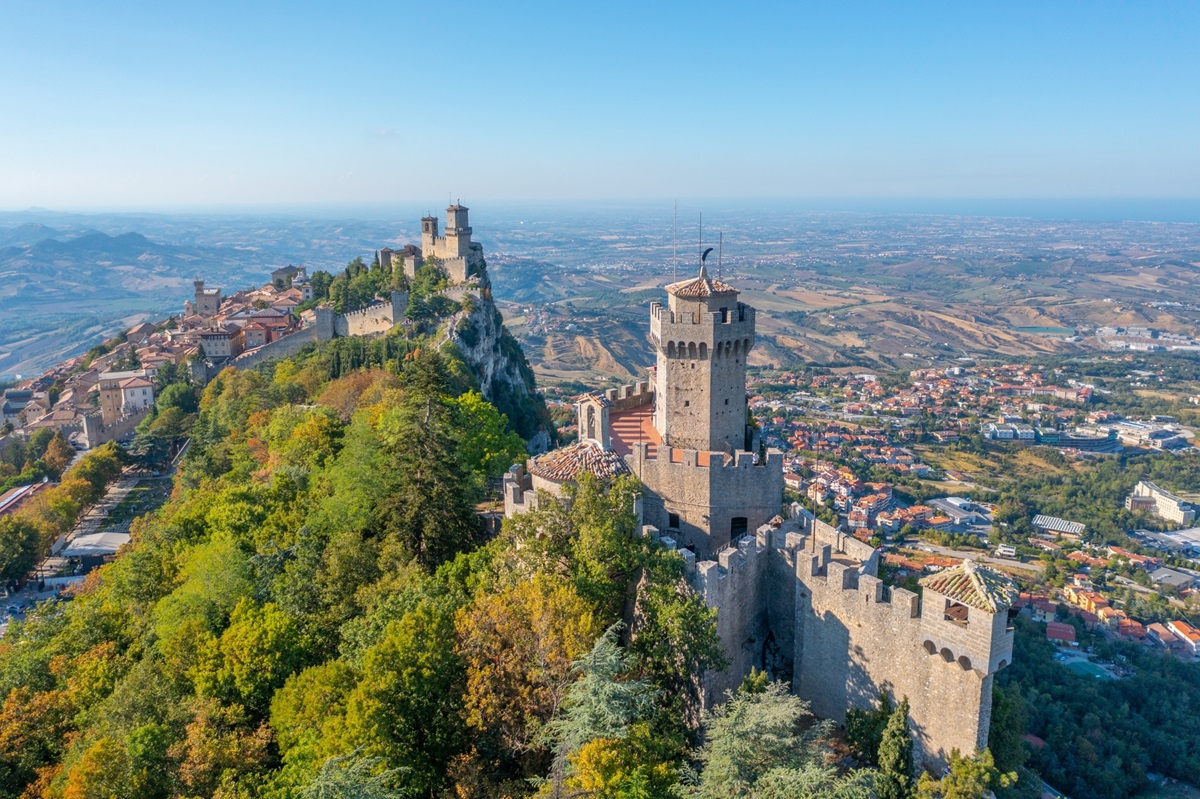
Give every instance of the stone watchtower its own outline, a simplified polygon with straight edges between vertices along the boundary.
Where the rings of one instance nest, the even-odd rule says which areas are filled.
[[[431,215],[421,218],[422,230],[422,252],[426,255],[434,255],[438,237],[438,227],[439,223],[437,217]]]
[[[455,203],[447,208],[447,227],[445,233],[445,257],[468,257],[470,250],[472,230],[468,222],[468,208]]]
[[[738,291],[728,284],[710,279],[703,264],[697,278],[668,285],[668,307],[651,304],[651,335],[657,355],[655,425],[665,445],[678,448],[733,453],[747,448],[746,358],[755,341],[755,310],[738,301]]]

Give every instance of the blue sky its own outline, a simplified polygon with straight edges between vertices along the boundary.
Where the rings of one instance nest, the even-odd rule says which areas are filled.
[[[81,209],[325,205],[462,200],[725,198],[1197,198],[1200,191],[1200,2],[1080,2],[568,3],[158,3],[4,0],[0,16],[0,210],[38,206]]]

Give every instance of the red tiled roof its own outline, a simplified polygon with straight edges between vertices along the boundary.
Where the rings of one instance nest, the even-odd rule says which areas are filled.
[[[1048,639],[1066,642],[1074,642],[1076,639],[1075,629],[1071,625],[1064,623],[1051,621],[1047,623],[1046,635]]]
[[[921,580],[921,586],[973,607],[995,613],[1002,607],[1011,606],[1019,596],[1010,579],[998,573],[967,560],[961,564]]]
[[[738,291],[732,286],[723,282],[710,279],[707,274],[706,268],[702,266],[698,277],[693,279],[672,284],[667,287],[667,291],[675,296],[689,298],[704,298],[713,296],[736,295]]]
[[[630,469],[622,457],[612,450],[603,449],[592,441],[584,441],[545,454],[530,461],[530,472],[545,479],[560,483],[574,479],[578,474],[585,471],[601,478],[609,478],[630,473]]]

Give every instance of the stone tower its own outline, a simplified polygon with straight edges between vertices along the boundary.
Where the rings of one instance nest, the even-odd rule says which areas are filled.
[[[668,307],[651,303],[651,336],[656,349],[655,425],[665,445],[682,449],[732,453],[746,449],[747,402],[745,392],[746,358],[755,341],[755,310],[738,301],[738,292],[732,286],[709,278],[703,264],[698,277],[668,285]]]
[[[438,221],[437,217],[431,215],[422,218],[421,222],[422,226],[422,250],[424,254],[433,255],[436,245],[438,237]]]
[[[445,243],[446,257],[466,257],[470,250],[472,230],[468,222],[468,209],[458,204],[447,207],[447,227],[445,233]]]

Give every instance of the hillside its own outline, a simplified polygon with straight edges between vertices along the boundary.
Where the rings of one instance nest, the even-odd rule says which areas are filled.
[[[31,373],[84,350],[97,340],[137,322],[178,312],[192,282],[199,274],[237,285],[259,281],[266,262],[252,254],[215,248],[186,247],[156,243],[138,233],[107,234],[91,230],[71,237],[43,225],[29,224],[0,232],[0,322],[0,374]],[[48,233],[62,238],[38,238]]]

